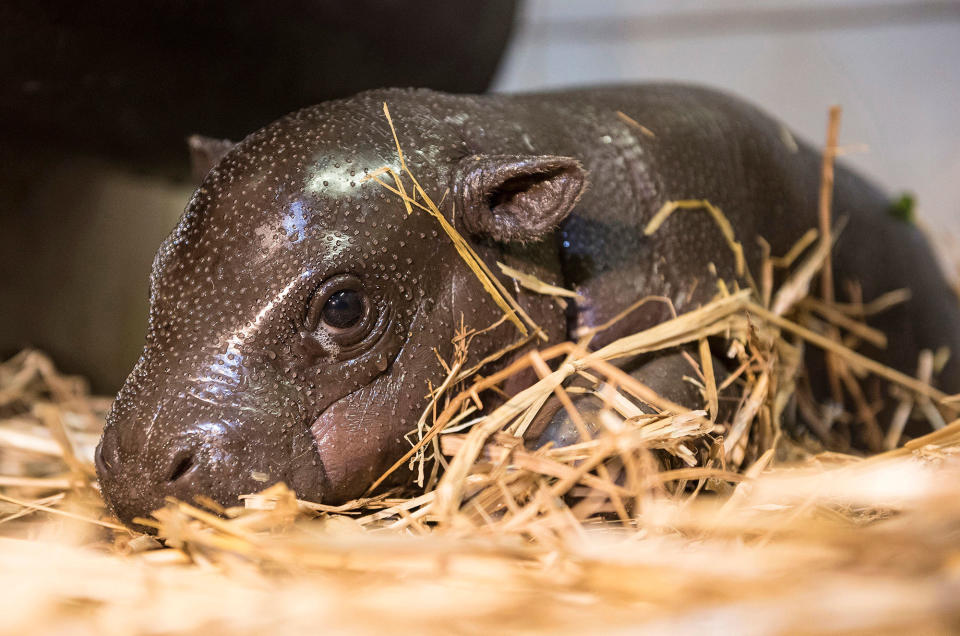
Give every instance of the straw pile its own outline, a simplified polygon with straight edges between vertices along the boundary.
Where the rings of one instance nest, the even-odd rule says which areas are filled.
[[[0,366],[0,631],[69,631],[73,633],[291,633],[323,630],[487,633],[495,630],[581,633],[603,631],[774,633],[950,632],[960,626],[960,431],[958,401],[927,383],[942,356],[926,351],[913,378],[857,354],[856,345],[884,338],[862,322],[866,316],[904,298],[897,293],[865,305],[809,296],[810,285],[828,263],[833,234],[827,198],[824,222],[785,256],[767,258],[756,279],[743,270],[744,290],[721,288],[712,303],[592,352],[586,345],[592,335],[527,353],[500,371],[484,377],[462,367],[470,333],[458,333],[458,358],[449,362],[449,379],[434,391],[404,460],[420,475],[415,492],[376,494],[337,508],[298,500],[282,483],[246,498],[242,507],[225,511],[211,501],[170,502],[151,520],[164,542],[127,531],[106,515],[94,481],[92,454],[109,400],[89,396],[82,380],[61,375],[41,352],[26,351]],[[666,400],[614,365],[621,358],[686,346],[691,381],[703,394],[702,408],[692,410]],[[554,395],[586,434],[573,446],[531,449],[520,438],[543,404]],[[847,406],[826,408],[814,403],[802,379],[805,346],[829,351],[829,372]],[[891,383],[897,412],[889,433],[880,432],[860,385],[870,375]],[[869,458],[823,450],[838,424],[867,431],[887,451]],[[408,204],[439,214],[413,177],[382,172],[374,177]],[[735,254],[741,248],[720,211],[704,200],[668,204],[646,230],[670,214],[711,213]],[[471,264],[512,320],[532,337],[537,331],[478,258]],[[494,408],[483,402],[504,380],[531,367],[541,379]],[[896,448],[910,419],[928,422],[933,432]],[[783,431],[784,413],[795,405],[807,427],[801,436]],[[604,405],[588,424],[573,403],[586,393]],[[722,378],[712,364],[717,343],[722,343],[736,370]],[[534,280],[518,281],[543,293],[560,293]],[[789,273],[783,286],[772,288],[776,268]],[[832,167],[833,142],[825,155],[825,176]]]

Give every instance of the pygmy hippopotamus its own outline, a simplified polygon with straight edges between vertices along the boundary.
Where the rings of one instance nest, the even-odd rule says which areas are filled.
[[[553,297],[515,289],[519,304],[555,343],[604,322],[644,295],[669,297],[678,313],[697,307],[715,296],[718,279],[736,280],[736,259],[706,213],[675,214],[649,237],[642,228],[667,200],[705,199],[723,210],[745,250],[747,264],[757,272],[762,258],[758,237],[766,239],[773,254],[784,254],[817,220],[820,155],[754,106],[714,90],[666,83],[530,94],[469,96],[418,90],[377,90],[303,109],[261,129],[227,150],[211,169],[155,258],[150,283],[151,311],[144,351],[116,399],[95,459],[109,508],[126,523],[159,507],[167,495],[190,501],[199,493],[226,505],[281,480],[305,499],[332,504],[355,498],[410,447],[405,438],[427,404],[428,382],[442,383],[457,327],[485,328],[503,316],[433,216],[419,211],[408,214],[401,200],[366,176],[385,166],[401,171],[396,145],[382,106],[387,103],[410,169],[446,216],[491,268],[496,260],[580,295],[564,309]],[[835,288],[856,280],[866,301],[906,286],[912,299],[871,320],[891,337],[879,360],[912,374],[921,349],[960,348],[960,309],[919,230],[889,214],[889,199],[878,189],[840,165],[834,185],[834,214],[848,220],[834,253]],[[670,307],[651,302],[593,339],[595,348],[667,319]],[[469,361],[481,360],[517,339],[516,327],[507,321],[472,340]],[[960,390],[960,361],[953,357],[937,378],[944,389]]]

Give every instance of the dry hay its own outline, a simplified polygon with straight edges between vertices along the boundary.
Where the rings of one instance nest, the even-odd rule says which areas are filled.
[[[396,466],[411,465],[419,476],[417,492],[378,494],[337,508],[298,500],[282,484],[246,498],[242,508],[224,510],[211,501],[170,502],[150,519],[166,543],[122,529],[104,510],[94,479],[92,454],[109,400],[90,397],[82,380],[61,375],[41,352],[26,351],[0,366],[0,632],[66,631],[79,634],[350,631],[437,632],[543,631],[581,633],[598,631],[775,633],[950,632],[960,626],[960,420],[955,420],[959,401],[930,387],[928,380],[943,356],[925,351],[912,378],[856,353],[860,341],[882,346],[884,336],[865,325],[864,317],[904,299],[902,294],[846,305],[807,294],[829,256],[834,228],[825,222],[785,256],[769,255],[757,280],[745,275],[749,289],[720,289],[711,304],[591,352],[588,332],[577,343],[542,344],[487,378],[464,366],[473,331],[464,329],[455,338],[457,352],[411,438],[412,449]],[[612,364],[619,359],[684,345],[689,354],[689,378],[702,391],[703,407],[694,411],[668,401]],[[556,395],[582,430],[587,426],[572,404],[578,393],[591,393],[604,404],[594,422],[599,431],[568,447],[530,450],[519,439],[547,399]],[[802,349],[813,346],[829,351],[829,374],[847,409],[815,404],[803,380]],[[532,342],[539,331],[464,241],[461,253],[524,336],[515,347]],[[890,433],[881,434],[863,384],[871,375],[891,382],[898,405]],[[841,424],[890,450],[869,458],[822,450]],[[672,202],[658,215],[710,213],[736,255],[743,252],[721,212],[705,201]],[[410,173],[379,182],[405,201],[443,218]],[[498,385],[529,368],[540,381],[497,404]],[[736,370],[722,379],[713,367],[709,341],[723,344]],[[909,419],[928,422],[933,432],[896,448]],[[799,438],[781,430],[785,412],[796,407],[809,433]],[[563,293],[521,273],[503,270],[538,293]],[[791,272],[784,284],[772,289],[776,268]]]

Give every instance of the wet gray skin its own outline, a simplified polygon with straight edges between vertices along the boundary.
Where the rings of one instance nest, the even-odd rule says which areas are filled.
[[[705,198],[725,210],[755,272],[761,256],[756,238],[762,235],[780,255],[816,222],[819,157],[810,147],[786,142],[782,126],[746,103],[714,91],[676,85],[650,85],[512,96],[454,96],[422,90],[378,90],[301,110],[258,131],[228,151],[203,180],[179,224],[157,253],[151,280],[150,326],[142,356],[117,398],[97,453],[97,470],[109,507],[127,524],[159,507],[167,495],[190,501],[199,493],[231,506],[240,496],[283,480],[305,499],[335,504],[358,496],[410,446],[402,437],[414,427],[425,405],[429,381],[435,386],[446,376],[437,358],[452,359],[452,337],[460,323],[481,330],[502,316],[434,219],[420,210],[408,215],[398,198],[363,177],[387,164],[399,172],[395,145],[381,108],[387,101],[410,167],[422,185],[495,272],[495,260],[580,292],[584,300],[567,309],[503,280],[554,342],[577,329],[601,324],[643,295],[666,295],[682,313],[712,298],[718,278],[736,280],[732,254],[707,214],[676,213],[650,238],[641,229],[667,200]],[[834,214],[850,218],[835,254],[837,289],[858,280],[866,300],[900,287],[912,288],[911,301],[871,321],[892,336],[887,350],[869,352],[888,364],[912,373],[921,348],[960,347],[958,307],[918,230],[889,216],[887,198],[876,188],[841,166],[836,179]],[[669,317],[669,310],[652,302],[594,340],[595,347]],[[507,323],[472,340],[468,365],[516,340],[516,327]],[[960,365],[952,359],[939,379],[947,390],[960,390]],[[616,115],[620,110],[652,131],[652,137]],[[389,483],[404,483],[411,475],[401,469]],[[630,369],[643,377],[642,360]]]

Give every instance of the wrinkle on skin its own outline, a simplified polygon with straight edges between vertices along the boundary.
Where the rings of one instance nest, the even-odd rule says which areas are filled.
[[[342,402],[349,400],[357,393],[369,388],[369,385],[364,385],[346,394],[331,404],[325,409],[317,415],[314,421],[308,429],[319,447],[321,439],[327,434],[329,428],[334,424],[339,423],[335,420],[331,419],[324,421],[325,416],[329,411],[333,410]]]
[[[219,398],[228,398],[236,393],[232,391],[224,391],[216,395],[212,398],[208,398],[196,392],[192,389],[188,389],[185,394],[197,401],[214,407],[218,409],[226,409],[258,415],[263,415],[273,417],[279,417],[282,413],[277,410],[272,410],[258,406],[252,406],[235,402],[228,401]]]
[[[301,453],[293,456],[294,463],[298,460],[312,453],[316,452],[316,440],[310,428],[306,428],[294,436],[294,440],[304,437],[309,437],[312,445],[307,445]]]

